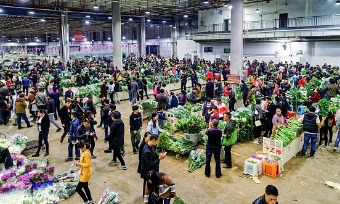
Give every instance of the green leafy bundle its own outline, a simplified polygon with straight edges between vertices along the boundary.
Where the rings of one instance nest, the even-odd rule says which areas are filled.
[[[323,99],[319,100],[317,104],[319,107],[320,111],[320,115],[323,117],[327,117],[330,111],[330,107],[331,103],[328,99]]]
[[[173,204],[185,204],[187,203],[183,201],[180,197],[176,197],[174,200]]]
[[[192,134],[199,133],[201,130],[206,128],[207,126],[206,122],[205,121],[202,117],[191,115],[189,119],[185,118],[180,119],[176,124],[175,127],[179,130],[183,131],[185,133]]]
[[[149,110],[156,109],[157,105],[155,103],[147,102],[142,102],[142,109],[145,110]]]
[[[238,142],[241,142],[253,140],[254,134],[254,123],[252,115],[251,117],[251,112],[249,109],[245,108],[238,108],[238,110],[237,111],[232,113],[232,119],[236,121],[236,126],[239,131],[238,134]]]
[[[190,105],[186,106],[182,107],[184,106],[179,106],[176,108],[175,108],[168,110],[168,112],[174,114],[175,117],[179,119],[181,119],[186,118],[191,115],[191,111],[190,111],[192,106]]]
[[[195,150],[193,150],[190,152],[189,159],[189,167],[188,172],[192,173],[192,172],[201,167],[205,164],[206,158],[204,151],[205,150],[199,149]]]
[[[302,126],[300,122],[299,122],[297,118],[292,118],[288,123],[287,125],[276,126],[273,131],[273,136],[275,140],[281,141],[283,142],[283,146],[286,146],[290,144],[296,137],[296,133],[300,130]]]
[[[288,92],[287,90],[287,97],[289,97],[289,99],[294,108],[295,112],[297,109],[298,105],[302,104],[308,101],[307,95],[306,97],[299,89],[295,88],[291,88]]]
[[[159,137],[158,146],[161,148],[172,151],[179,154],[184,154],[188,152],[194,148],[195,146],[196,145],[192,142],[188,140],[187,140],[183,137],[179,137],[173,136],[169,133],[167,131],[163,131],[160,135]]]

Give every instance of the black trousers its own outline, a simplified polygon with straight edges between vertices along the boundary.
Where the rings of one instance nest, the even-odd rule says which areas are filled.
[[[181,90],[185,90],[186,92],[186,83],[181,83]]]
[[[114,148],[113,151],[113,161],[117,161],[117,156],[119,160],[120,161],[122,166],[125,166],[125,161],[124,161],[120,151],[120,148]]]
[[[324,126],[320,128],[320,132],[319,147],[322,143],[322,139],[323,140],[325,141],[325,145],[326,147],[329,141],[328,138],[328,127],[327,127]]]
[[[266,127],[265,126],[266,130],[266,131],[263,137],[269,137],[271,136],[273,127],[272,118],[267,118]]]
[[[69,133],[70,127],[69,125],[65,125],[63,134],[62,134],[61,138],[64,139],[67,134]]]
[[[29,87],[23,87],[23,91],[27,97],[28,94],[28,91]]]
[[[56,121],[59,115],[60,108],[60,104],[56,104],[55,106],[54,117],[56,119]]]
[[[145,96],[146,94],[147,99],[149,99],[149,97],[147,92],[147,88],[144,88]]]
[[[48,132],[43,131],[39,131],[39,135],[38,144],[37,154],[39,154],[40,151],[42,146],[42,145],[43,140],[46,148],[46,153],[49,153],[49,149],[48,136]]]
[[[142,90],[138,90],[137,95],[137,101],[142,100],[143,100],[143,93],[144,91]]]
[[[243,103],[246,108],[248,104],[247,103],[247,96],[243,96]]]
[[[89,138],[90,142],[89,140],[90,144],[90,150],[92,157],[94,155],[93,152],[94,152],[95,142],[95,138],[93,137],[91,137]]]
[[[80,195],[84,202],[91,201],[92,201],[91,193],[88,186],[88,182],[79,182],[76,188],[77,193]],[[84,193],[82,189],[84,189],[85,193]],[[86,192],[86,196],[85,194]]]
[[[113,93],[109,93],[110,100],[111,102],[109,103],[114,104],[114,100],[113,97],[114,93],[112,92]]]
[[[231,151],[232,145],[228,146],[226,146],[224,147],[225,155],[225,161],[227,166],[232,166]]]
[[[235,102],[233,102],[229,101],[229,111],[235,111],[234,105],[235,107]]]

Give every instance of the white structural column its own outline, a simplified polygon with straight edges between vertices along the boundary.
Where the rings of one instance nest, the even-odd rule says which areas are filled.
[[[140,56],[145,56],[146,54],[146,41],[145,24],[145,17],[143,17],[141,18],[141,22],[138,32],[139,39],[138,43],[138,47]]]
[[[112,1],[112,33],[113,53],[113,61],[118,69],[122,69],[122,53],[121,34],[121,19],[120,6],[120,2],[118,1]]]
[[[238,71],[242,69],[243,63],[243,22],[244,4],[244,0],[232,0],[231,3],[232,7],[231,14],[231,41],[230,45],[231,53],[231,74],[238,74]]]
[[[313,1],[314,0],[304,0],[306,1],[305,6],[305,17],[310,17],[312,16],[313,6],[315,5]]]
[[[67,13],[63,13],[61,14],[60,27],[60,47],[61,59],[63,63],[67,63],[68,62],[70,58],[69,41],[69,30],[68,19],[68,15]]]

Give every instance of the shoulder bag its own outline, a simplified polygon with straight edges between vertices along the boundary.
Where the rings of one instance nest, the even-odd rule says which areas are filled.
[[[228,137],[223,137],[222,141],[222,145],[225,146],[229,146],[235,144],[237,140],[238,134],[237,129],[235,129],[229,137],[227,136]]]

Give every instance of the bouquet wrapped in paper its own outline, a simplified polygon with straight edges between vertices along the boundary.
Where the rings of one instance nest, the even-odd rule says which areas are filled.
[[[17,133],[10,137],[10,141],[11,145],[9,149],[11,151],[9,152],[14,152],[19,154],[25,149],[28,142],[28,137],[18,133]]]
[[[98,200],[98,204],[114,204],[118,203],[118,193],[113,190],[109,188],[105,189],[99,201]]]
[[[11,144],[10,143],[7,139],[0,138],[0,152],[4,150],[9,148]]]

